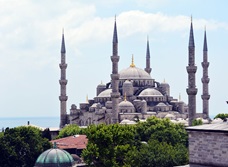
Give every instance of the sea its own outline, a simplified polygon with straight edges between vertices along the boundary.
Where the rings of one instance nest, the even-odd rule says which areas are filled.
[[[27,125],[29,121],[29,124],[44,128],[55,128],[59,127],[60,119],[59,117],[0,117],[0,132],[3,129],[8,128],[6,127],[12,128],[20,126]]]

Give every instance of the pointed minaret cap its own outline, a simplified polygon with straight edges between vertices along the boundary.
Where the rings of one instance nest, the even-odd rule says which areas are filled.
[[[189,47],[194,47],[195,46],[194,43],[194,39],[193,30],[192,19],[192,15],[191,17],[191,23],[190,30],[189,43]]]
[[[66,53],[65,46],[64,33],[64,28],[62,31],[62,40],[61,49],[61,53]]]
[[[206,31],[206,25],[205,27],[204,40],[203,52],[204,51],[208,51],[207,44]]]
[[[113,39],[113,43],[118,43],[117,31],[116,24],[116,16],[115,14],[115,19],[114,28]]]
[[[150,54],[149,43],[149,37],[147,35],[147,47],[146,58],[150,58]]]

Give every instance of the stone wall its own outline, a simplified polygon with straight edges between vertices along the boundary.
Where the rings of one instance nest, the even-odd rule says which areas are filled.
[[[210,131],[188,131],[189,135],[189,158],[190,166],[193,167],[204,166],[227,167],[228,165],[228,132]]]

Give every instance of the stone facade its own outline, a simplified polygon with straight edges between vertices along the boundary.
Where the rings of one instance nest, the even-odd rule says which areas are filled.
[[[225,121],[225,123],[217,124],[212,124],[193,127],[188,127],[187,129],[189,136],[189,162],[191,167],[207,166],[214,167],[227,167],[228,165],[228,125]]]

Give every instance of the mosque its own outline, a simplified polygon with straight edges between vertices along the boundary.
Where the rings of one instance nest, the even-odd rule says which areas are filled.
[[[125,69],[118,71],[118,63],[120,59],[118,52],[118,40],[116,20],[115,19],[112,46],[112,57],[111,55],[112,71],[110,68],[111,76],[111,81],[107,83],[102,83],[96,86],[96,95],[93,99],[89,99],[84,103],[79,103],[79,108],[74,104],[71,105],[70,112],[71,113],[67,114],[66,104],[67,102],[66,87],[67,83],[66,76],[66,71],[67,65],[65,61],[66,52],[64,34],[62,34],[61,53],[61,62],[59,66],[61,70],[61,76],[59,81],[61,90],[59,98],[60,102],[60,128],[64,127],[67,124],[76,124],[80,126],[86,126],[92,124],[98,124],[103,123],[107,124],[116,123],[120,123],[127,120],[130,121],[135,121],[144,120],[149,117],[154,116],[161,118],[170,116],[176,118],[187,119],[188,117],[191,122],[195,117],[209,118],[208,109],[208,101],[210,97],[208,93],[208,85],[209,81],[207,69],[209,65],[207,61],[207,49],[206,32],[205,30],[203,60],[202,64],[203,70],[203,75],[202,79],[203,87],[203,92],[202,96],[203,104],[203,113],[196,113],[196,109],[195,98],[197,91],[195,84],[195,75],[197,67],[195,65],[195,51],[193,31],[192,21],[191,24],[189,42],[189,63],[187,67],[188,76],[188,86],[187,91],[189,99],[188,105],[179,99],[173,98],[170,94],[170,87],[168,83],[164,82],[159,82],[151,77],[150,55],[149,40],[147,39],[145,62],[145,69],[136,66],[134,62],[134,58],[132,55],[132,62]]]

